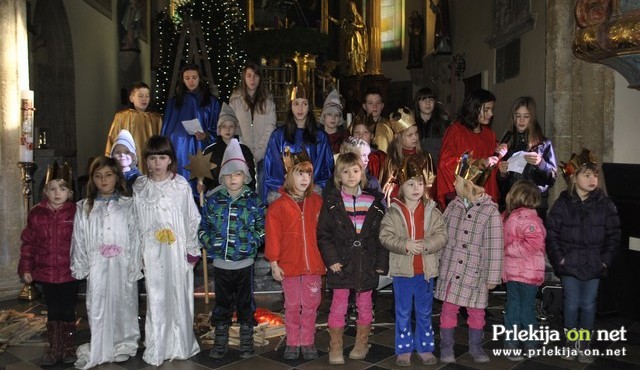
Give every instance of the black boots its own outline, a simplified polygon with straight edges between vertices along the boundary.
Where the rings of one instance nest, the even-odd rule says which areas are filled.
[[[254,347],[253,338],[254,326],[250,323],[242,323],[240,327],[240,353],[241,351],[240,357],[244,358],[248,358],[254,355]]]
[[[226,353],[228,348],[229,334],[229,324],[217,324],[215,327],[214,345],[210,352],[209,357],[218,359],[223,358]]]

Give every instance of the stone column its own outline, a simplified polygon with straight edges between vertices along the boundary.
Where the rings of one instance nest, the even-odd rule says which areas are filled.
[[[381,8],[380,0],[372,0],[367,2],[367,14],[368,16],[366,20],[369,34],[369,57],[367,63],[367,67],[366,74],[371,75],[382,75],[381,66],[381,13],[380,6]]]
[[[17,164],[19,160],[20,112],[20,90],[29,90],[27,21],[26,2],[22,0],[0,0],[0,38],[0,106],[0,119],[2,123],[0,130],[0,163],[3,170],[0,180],[0,300],[16,298],[21,285],[17,275],[17,269],[20,247],[20,233],[25,224],[25,211],[22,200],[22,187],[20,173]]]
[[[546,20],[547,27],[546,64],[546,100],[545,133],[552,141],[558,162],[568,160],[572,152],[579,152],[583,146],[591,149],[597,156],[599,162],[613,160],[613,131],[614,79],[613,72],[608,67],[579,60],[573,54],[572,48],[575,28],[574,9],[574,2],[564,1],[547,1]],[[552,188],[550,201],[555,200],[560,192],[566,188],[566,184],[559,172],[557,184]]]

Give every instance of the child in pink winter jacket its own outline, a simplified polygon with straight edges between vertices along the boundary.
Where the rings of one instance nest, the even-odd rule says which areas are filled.
[[[527,330],[529,326],[537,327],[537,322],[535,307],[535,300],[538,287],[544,281],[545,261],[545,243],[546,231],[542,221],[535,210],[541,202],[540,191],[534,183],[525,179],[514,184],[506,197],[506,209],[503,215],[505,253],[503,263],[503,280],[506,284],[507,292],[507,300],[505,309],[504,322],[507,330]],[[514,349],[520,345],[517,340],[505,340],[505,348]],[[524,345],[525,352],[536,347],[535,341],[526,341]],[[519,356],[509,356],[510,361],[518,361],[524,359]]]

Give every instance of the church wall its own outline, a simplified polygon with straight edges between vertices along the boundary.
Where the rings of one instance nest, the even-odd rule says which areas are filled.
[[[613,157],[613,162],[620,163],[629,163],[640,164],[640,145],[638,145],[640,138],[640,134],[638,128],[638,117],[640,117],[640,91],[628,88],[628,82],[619,73],[615,72],[614,75],[615,81],[614,104]]]
[[[545,89],[545,31],[546,27],[545,16],[545,1],[531,1],[531,13],[535,21],[534,29],[521,36],[520,72],[518,76],[500,83],[495,84],[495,49],[490,48],[485,40],[493,33],[493,1],[489,0],[472,1],[450,0],[450,14],[452,26],[452,34],[453,54],[463,53],[466,63],[466,68],[463,79],[478,74],[482,74],[484,87],[494,93],[497,99],[494,115],[493,128],[500,137],[509,123],[509,113],[513,100],[522,95],[532,96],[536,100],[538,110],[537,115],[540,119],[543,129],[547,132],[544,121],[545,113],[544,99]],[[458,88],[458,109],[463,99],[464,89],[461,83]]]
[[[121,108],[120,101],[120,87],[118,83],[119,43],[117,33],[117,18],[116,1],[112,1],[112,19],[110,19],[83,1],[73,0],[64,0],[72,36],[75,69],[76,97],[77,151],[78,175],[86,173],[85,167],[88,159],[104,153],[106,137],[115,112]],[[147,43],[140,42],[140,60],[149,61],[149,47]],[[145,82],[150,83],[150,71],[148,62],[142,62],[142,75]]]

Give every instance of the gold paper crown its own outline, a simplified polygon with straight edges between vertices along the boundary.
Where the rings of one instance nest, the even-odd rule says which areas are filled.
[[[406,156],[403,161],[402,167],[398,174],[398,183],[400,185],[409,180],[415,178],[422,178],[426,187],[431,187],[435,180],[435,175],[433,169],[433,164],[432,159],[429,153],[421,153],[419,154],[414,154]]]
[[[305,99],[310,100],[309,97],[306,86],[305,85],[301,83],[297,83],[293,88],[291,92],[290,101],[292,101],[299,98],[301,99]]]
[[[581,167],[590,165],[594,167],[598,164],[595,156],[588,148],[583,148],[580,154],[572,153],[570,160],[566,163],[561,161],[559,166],[564,176],[567,178],[576,173],[577,169]]]
[[[282,158],[283,158],[283,162],[285,169],[285,173],[289,173],[297,164],[304,162],[311,162],[311,161],[304,146],[301,147],[301,151],[298,153],[291,153],[291,150],[289,146],[286,146],[284,150]]]
[[[46,174],[45,183],[46,184],[53,180],[61,179],[65,181],[69,187],[72,183],[72,171],[70,166],[66,161],[62,165],[58,165],[57,161],[54,161],[48,165]]]
[[[492,171],[492,167],[486,167],[483,159],[473,159],[472,153],[466,151],[460,158],[456,167],[455,174],[465,179],[470,181],[477,186],[484,187],[485,184],[490,176]]]
[[[416,125],[415,119],[412,113],[408,108],[404,107],[405,108],[399,108],[395,114],[395,112],[390,114],[390,124],[392,129],[395,134],[399,133],[407,129],[412,126]]]

